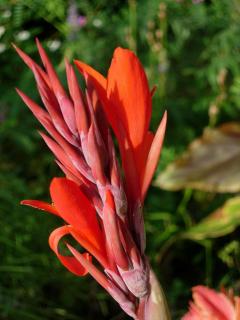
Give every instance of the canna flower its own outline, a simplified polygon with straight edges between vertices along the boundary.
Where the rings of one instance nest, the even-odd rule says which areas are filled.
[[[14,46],[18,54],[33,72],[39,93],[45,109],[40,106],[17,88],[19,95],[48,133],[39,132],[56,158],[57,164],[65,174],[66,178],[54,178],[50,185],[51,204],[36,200],[25,200],[21,203],[52,213],[62,219],[65,224],[52,232],[49,238],[49,245],[63,265],[76,276],[83,276],[89,273],[119,304],[128,315],[138,320],[169,319],[163,294],[151,269],[145,253],[145,235],[142,209],[147,190],[152,179],[160,154],[166,126],[166,112],[156,133],[152,133],[149,129],[152,108],[150,91],[145,73],[137,57],[129,50],[120,48],[116,49],[106,78],[88,65],[76,59],[75,64],[85,80],[86,88],[84,93],[79,86],[73,66],[66,61],[66,73],[69,93],[62,86],[46,53],[37,39],[38,49],[44,68],[36,63],[20,49]],[[67,234],[72,236],[87,252],[81,253],[67,243],[71,256],[63,256],[58,249],[59,241]],[[116,137],[120,153],[121,163],[118,162],[111,134],[111,128]]]
[[[193,287],[193,302],[190,302],[190,306],[189,311],[185,316],[183,316],[182,320],[240,320],[240,297],[233,295],[231,291],[228,293],[224,291],[220,293],[206,287],[198,285],[200,286]]]

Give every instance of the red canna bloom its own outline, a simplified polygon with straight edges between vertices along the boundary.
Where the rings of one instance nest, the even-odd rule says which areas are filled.
[[[66,73],[69,93],[67,93],[61,84],[42,46],[37,39],[37,45],[44,69],[37,64],[19,48],[15,47],[16,51],[32,71],[45,109],[41,107],[17,88],[17,92],[49,134],[40,133],[46,143],[56,157],[56,162],[65,174],[67,178],[53,178],[50,187],[52,205],[36,200],[25,200],[21,203],[52,213],[63,219],[66,224],[52,232],[49,239],[50,246],[64,266],[73,273],[80,276],[90,273],[113,297],[127,314],[136,319],[161,319],[168,319],[167,310],[160,287],[159,287],[145,255],[145,237],[142,208],[145,196],[155,170],[160,154],[166,126],[166,112],[155,135],[149,131],[149,127],[152,109],[151,102],[151,95],[145,73],[138,59],[131,51],[120,48],[116,49],[106,78],[83,62],[75,61],[76,66],[85,79],[86,87],[85,93],[80,89],[73,67],[66,60]],[[68,233],[87,251],[82,254],[67,243],[67,246],[72,256],[62,256],[58,249],[58,242]],[[110,129],[111,127],[117,139],[120,153],[123,176],[116,156]],[[98,268],[94,262],[95,258],[98,262]]]
[[[192,288],[193,294],[193,302],[190,302],[190,306],[189,311],[185,316],[183,316],[182,320],[240,320],[240,297],[235,296],[230,292],[229,294],[224,291],[220,293],[206,287],[202,286],[197,286]]]

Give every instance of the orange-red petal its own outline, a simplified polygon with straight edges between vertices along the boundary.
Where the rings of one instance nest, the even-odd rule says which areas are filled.
[[[152,132],[148,131],[146,134],[142,144],[135,150],[135,152],[134,157],[135,155],[136,168],[137,170],[140,183],[140,185],[142,185],[143,177],[144,177],[145,169],[149,152],[151,146],[154,138],[154,134]]]
[[[89,75],[93,80],[94,78],[94,83],[98,85],[98,87],[100,87],[105,90],[107,82],[105,77],[97,71],[90,66],[81,61],[77,60],[74,60],[74,62],[81,74],[85,74]]]
[[[122,143],[121,144],[121,140],[119,143],[119,147],[121,156],[121,159],[126,181],[125,186],[126,190],[129,200],[135,200],[139,198],[140,198],[140,182],[139,177],[136,166],[135,156],[131,145],[127,138],[126,138],[124,134],[123,135],[124,139]]]
[[[131,143],[134,148],[141,144],[148,129],[150,121],[152,108],[151,103],[151,96],[146,76],[143,68],[140,62],[133,52],[127,49],[117,48],[114,53],[107,79],[107,95],[110,101],[111,108],[112,108],[111,112],[116,114],[119,121],[121,121],[127,133]]]
[[[25,205],[41,210],[46,211],[48,212],[56,215],[59,216],[58,212],[57,211],[53,205],[42,201],[36,200],[24,200],[20,202],[22,203],[20,204]]]
[[[54,178],[51,183],[50,188],[50,192],[53,203],[62,218],[76,230],[82,237],[87,239],[95,248],[101,249],[101,246],[104,246],[103,235],[98,223],[96,215],[96,211],[88,199],[81,190],[77,184],[72,181],[65,178]]]
[[[109,264],[108,263],[107,255],[105,249],[105,244],[104,242],[98,243],[98,247],[94,246],[94,245],[91,241],[81,234],[81,232],[77,232],[76,230],[72,229],[71,232],[72,237],[84,248],[96,258],[104,268],[107,268]],[[100,247],[99,245],[100,243]]]
[[[85,268],[75,257],[69,256],[64,256],[59,253],[58,246],[59,242],[61,238],[68,234],[70,234],[71,226],[63,226],[54,230],[50,235],[49,240],[49,244],[51,248],[55,253],[60,261],[69,271],[78,276],[83,276],[87,274],[88,272]],[[88,252],[83,254],[83,256],[87,261],[91,261],[91,257]]]

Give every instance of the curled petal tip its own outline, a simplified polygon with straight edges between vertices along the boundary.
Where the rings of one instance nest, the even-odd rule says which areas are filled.
[[[66,225],[58,228],[53,231],[50,235],[49,240],[49,245],[50,247],[54,252],[57,256],[60,261],[69,271],[78,276],[83,276],[87,274],[88,272],[84,266],[74,257],[70,256],[64,256],[59,253],[58,246],[60,240],[65,236],[69,234],[70,234],[72,228],[70,225]],[[83,256],[84,256],[86,260],[91,260],[91,256],[87,253],[84,253]]]

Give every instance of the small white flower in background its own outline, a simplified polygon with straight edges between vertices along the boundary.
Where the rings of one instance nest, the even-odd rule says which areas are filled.
[[[12,14],[10,10],[5,10],[2,14],[2,18],[9,18]]]
[[[50,51],[54,52],[54,51],[58,50],[61,45],[61,41],[57,40],[51,40],[53,41],[49,41],[47,44],[48,47]]]
[[[5,27],[1,25],[0,28],[0,37],[5,33],[6,29]]]
[[[103,24],[102,20],[95,18],[97,19],[92,20],[94,21],[92,22],[95,27],[100,28]]]
[[[2,43],[0,43],[0,54],[4,52],[6,49],[6,44]]]
[[[21,31],[16,34],[16,39],[19,41],[24,41],[30,38],[30,32],[26,30],[23,30]]]

